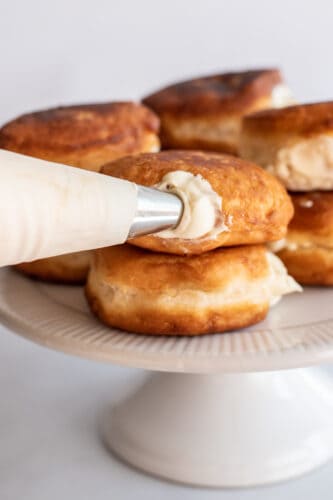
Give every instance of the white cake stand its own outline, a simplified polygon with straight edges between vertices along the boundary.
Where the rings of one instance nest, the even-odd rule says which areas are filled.
[[[18,333],[48,347],[83,357],[156,371],[136,393],[116,407],[105,423],[105,440],[115,453],[133,465],[155,475],[190,484],[222,487],[257,485],[285,479],[304,473],[325,462],[333,456],[333,382],[317,369],[303,367],[333,360],[333,290],[312,288],[284,299],[270,314],[267,320],[249,329],[228,334],[188,338],[175,338],[140,336],[106,328],[89,313],[81,288],[41,284],[27,279],[7,269],[0,271],[0,320]]]

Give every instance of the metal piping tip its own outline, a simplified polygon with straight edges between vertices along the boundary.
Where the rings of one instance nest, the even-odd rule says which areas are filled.
[[[150,234],[176,227],[180,221],[183,213],[183,202],[177,195],[161,191],[153,188],[149,188],[138,186],[137,203],[137,209],[136,214],[130,229],[128,238]]]

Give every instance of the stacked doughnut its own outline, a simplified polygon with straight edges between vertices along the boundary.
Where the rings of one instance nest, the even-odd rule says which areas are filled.
[[[244,115],[263,109],[286,106],[293,102],[289,88],[285,84],[279,71],[275,69],[257,70],[227,73],[203,77],[174,84],[144,98],[143,102],[157,113],[161,121],[161,141],[163,149],[198,149],[237,154],[242,119]]]
[[[155,114],[142,105],[130,102],[80,105],[57,108],[24,115],[4,125],[0,130],[0,148],[19,153],[97,172],[102,164],[125,155],[142,152],[159,150],[159,140],[157,135],[159,128],[159,120]],[[17,266],[18,270],[33,277],[43,280],[73,284],[85,282],[91,255],[89,251],[73,253],[21,264]]]
[[[254,161],[276,176],[289,191],[294,206],[295,214],[290,224],[286,237],[272,247],[285,264],[290,274],[299,282],[306,285],[333,285],[333,102],[320,103],[294,106],[278,110],[266,110],[245,117],[240,140],[240,153],[242,157]]]
[[[197,151],[165,151],[121,158],[102,167],[101,173],[178,194],[184,201],[184,212],[179,227],[153,235],[136,237],[127,244],[95,251],[86,286],[86,296],[93,312],[108,325],[133,332],[157,335],[197,335],[236,329],[256,323],[265,317],[271,305],[283,295],[300,289],[296,282],[288,275],[281,261],[268,250],[265,243],[283,239],[294,210],[285,189],[277,179],[252,163],[232,156]]]

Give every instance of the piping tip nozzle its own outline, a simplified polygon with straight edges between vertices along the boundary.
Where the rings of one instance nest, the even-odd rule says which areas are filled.
[[[177,195],[161,191],[157,189],[138,186],[137,203],[137,208],[135,216],[128,235],[129,239],[138,236],[155,233],[163,230],[176,227],[180,222],[183,212],[183,202]]]

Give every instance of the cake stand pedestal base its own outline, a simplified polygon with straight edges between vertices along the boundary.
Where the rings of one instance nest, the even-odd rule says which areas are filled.
[[[318,367],[271,372],[212,375],[161,373],[152,374],[137,392],[118,405],[104,425],[105,440],[113,452],[129,463],[154,475],[189,484],[216,487],[241,487],[264,484],[287,479],[309,471],[333,457],[333,382]]]

